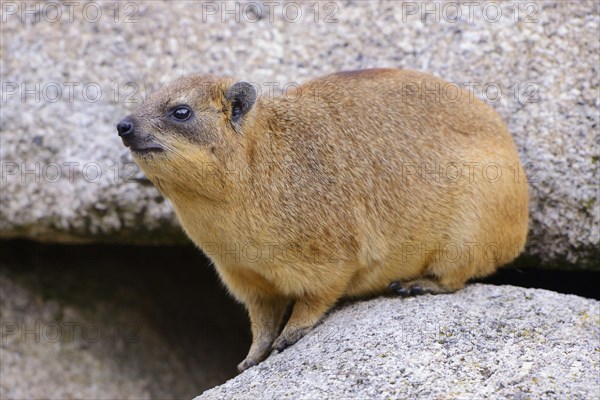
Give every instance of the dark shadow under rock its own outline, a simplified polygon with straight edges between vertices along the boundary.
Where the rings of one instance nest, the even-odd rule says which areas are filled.
[[[20,242],[2,242],[0,246],[0,285],[2,329],[2,380],[0,384],[2,398],[189,398],[234,376],[236,364],[244,357],[250,342],[249,324],[244,309],[227,294],[207,260],[200,251],[190,247],[52,246]]]

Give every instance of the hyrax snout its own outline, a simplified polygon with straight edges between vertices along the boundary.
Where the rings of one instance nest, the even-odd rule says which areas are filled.
[[[458,290],[471,278],[486,276],[515,258],[524,246],[528,228],[528,187],[513,141],[498,113],[468,92],[424,73],[390,69],[377,69],[330,74],[290,90],[280,97],[270,98],[258,95],[256,87],[246,82],[206,75],[183,77],[150,96],[146,103],[118,124],[118,133],[150,180],[172,202],[181,225],[192,240],[210,257],[227,289],[248,309],[254,340],[240,371],[264,360],[273,349],[281,350],[299,340],[340,298],[369,296],[392,291],[397,294],[446,293]],[[282,320],[287,306],[294,304],[288,322]]]

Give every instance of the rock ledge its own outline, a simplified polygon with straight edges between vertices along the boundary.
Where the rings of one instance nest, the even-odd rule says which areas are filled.
[[[599,342],[600,332],[600,301],[538,289],[474,284],[453,295],[424,296],[410,299],[384,298],[344,305],[333,312],[312,332],[295,345],[222,385],[205,392],[195,400],[219,399],[332,398],[345,399],[376,398],[600,398]]]

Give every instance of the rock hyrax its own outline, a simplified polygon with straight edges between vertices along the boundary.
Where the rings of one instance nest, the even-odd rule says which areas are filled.
[[[339,299],[378,295],[390,290],[395,294],[448,293],[460,289],[469,279],[484,276],[514,259],[523,248],[528,230],[528,187],[513,140],[501,118],[492,108],[456,86],[421,72],[389,69],[375,69],[331,74],[308,82],[274,98],[260,97],[254,84],[208,75],[182,77],[151,95],[143,106],[117,124],[119,135],[149,179],[172,202],[184,231],[209,256],[230,293],[247,307],[254,339],[247,357],[238,366],[240,371],[259,363],[274,349],[281,350],[297,341],[318,322]],[[294,304],[287,322],[283,320],[287,305]]]

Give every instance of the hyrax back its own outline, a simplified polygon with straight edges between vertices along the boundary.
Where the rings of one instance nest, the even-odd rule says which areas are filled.
[[[280,350],[300,339],[339,298],[383,294],[391,283],[397,293],[451,292],[462,287],[468,279],[486,275],[518,256],[526,240],[528,220],[527,183],[513,141],[499,115],[468,92],[424,73],[387,69],[336,73],[311,81],[277,99],[261,98],[250,84],[206,75],[182,78],[151,96],[148,102],[119,125],[119,132],[148,176],[173,203],[182,226],[195,243],[208,254],[229,291],[249,309],[254,338],[248,357],[238,366],[242,370],[259,362],[274,348]],[[281,334],[278,330],[285,308],[292,301],[294,309]]]

